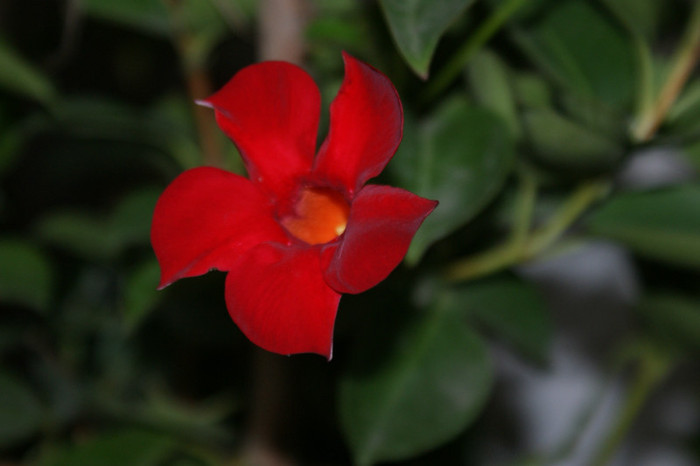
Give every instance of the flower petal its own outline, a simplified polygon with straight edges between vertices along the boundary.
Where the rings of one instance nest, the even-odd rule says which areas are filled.
[[[338,94],[331,105],[329,133],[320,150],[314,168],[316,175],[344,187],[351,193],[360,189],[366,181],[380,173],[396,151],[402,138],[403,115],[401,103],[397,92],[387,77],[368,65],[361,62],[347,54],[343,53],[345,64],[345,77]]]
[[[301,247],[287,247],[276,244],[265,243],[251,249],[228,275],[226,282],[226,301],[230,315],[242,331],[252,342],[269,351],[287,355],[297,353],[312,352],[331,358],[332,348],[333,328],[340,296],[325,283],[321,270],[319,248]]]
[[[402,189],[387,186],[367,185],[358,194],[352,204],[347,227],[341,241],[326,246],[323,251],[322,260],[326,282],[339,293],[360,293],[378,284],[401,262],[415,233],[429,213],[437,206],[437,202],[425,199]]]
[[[212,106],[216,111],[217,122],[221,128],[236,144],[244,160],[251,181],[262,184],[264,189],[279,199],[286,199],[295,186],[294,179],[310,170],[316,148],[316,142],[320,110],[320,92],[310,76],[298,66],[289,63],[269,61],[249,66],[238,72],[222,89],[201,103]]]
[[[201,275],[212,269],[227,270],[238,257],[250,248],[264,241],[277,241],[287,243],[287,235],[274,219],[269,201],[254,184],[245,178],[222,170],[210,167],[201,167],[186,171],[177,177],[166,189],[158,200],[154,212],[151,230],[151,242],[161,268],[161,288],[180,278]]]

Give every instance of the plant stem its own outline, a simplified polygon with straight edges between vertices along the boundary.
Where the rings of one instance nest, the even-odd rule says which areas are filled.
[[[531,258],[551,246],[583,213],[589,206],[603,195],[608,189],[608,183],[597,180],[583,182],[564,203],[560,209],[552,215],[546,225],[533,235],[531,237],[523,252],[524,258]]]
[[[522,167],[518,172],[520,181],[518,195],[514,210],[514,226],[511,235],[511,242],[515,245],[522,246],[526,240],[531,228],[533,215],[537,193],[537,181],[533,173],[528,168]]]
[[[224,164],[223,150],[221,145],[220,132],[212,111],[208,108],[203,107],[194,103],[195,101],[209,97],[212,93],[211,86],[207,75],[203,69],[199,67],[189,71],[186,77],[188,92],[188,96],[191,104],[199,139],[204,164],[210,166],[222,168]]]
[[[677,53],[671,70],[653,106],[644,111],[632,131],[634,139],[638,142],[646,142],[653,138],[668,112],[682,90],[700,56],[700,3],[695,3],[682,43]]]
[[[530,230],[537,189],[536,181],[533,175],[527,169],[523,168],[518,171],[520,181],[514,211],[513,227],[510,237],[504,244],[473,257],[452,265],[448,270],[447,275],[448,279],[460,280],[467,276],[472,277],[482,275],[506,266],[517,261],[521,251],[525,245]]]
[[[446,279],[453,281],[464,281],[488,274],[531,258],[535,256],[552,245],[590,205],[608,190],[608,184],[598,180],[583,182],[563,204],[558,211],[554,213],[543,227],[530,235],[523,238],[523,227],[516,225],[510,238],[504,243],[490,250],[472,257],[465,258],[451,265],[446,272]],[[521,195],[526,199],[521,200],[524,210],[531,209],[530,203],[534,204],[534,192],[527,195],[527,190],[532,189],[524,185]],[[525,218],[524,213],[516,211],[516,219],[521,217]]]
[[[464,44],[440,70],[431,81],[428,86],[423,101],[429,102],[446,89],[460,73],[475,52],[487,42],[500,28],[525,2],[525,0],[506,0],[506,2],[490,15],[476,30],[468,39]]]
[[[664,354],[659,354],[657,350],[647,348],[642,355],[634,380],[616,423],[614,425],[610,434],[605,440],[593,458],[592,466],[603,466],[609,463],[620,446],[649,397],[660,382],[665,378],[671,367],[671,358]]]
[[[188,96],[194,118],[204,165],[223,168],[224,164],[223,150],[218,127],[210,109],[205,108],[195,104],[195,101],[207,98],[212,94],[212,87],[205,66],[204,60],[191,45],[193,40],[192,33],[185,26],[186,22],[183,17],[182,7],[179,2],[171,1],[164,2],[169,9],[174,39],[174,45],[179,56],[186,83]]]

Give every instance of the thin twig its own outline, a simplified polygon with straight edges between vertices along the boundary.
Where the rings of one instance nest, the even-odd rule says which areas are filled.
[[[653,106],[646,109],[633,130],[633,136],[637,142],[646,142],[653,138],[674,103],[678,98],[700,57],[700,3],[696,3],[681,45],[675,58],[673,66]]]

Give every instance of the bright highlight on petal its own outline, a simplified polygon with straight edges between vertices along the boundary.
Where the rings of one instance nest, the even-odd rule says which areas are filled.
[[[342,194],[335,190],[328,188],[307,187],[302,189],[293,213],[281,219],[282,225],[295,237],[311,245],[327,243],[335,239],[343,233],[347,225],[350,207]]]

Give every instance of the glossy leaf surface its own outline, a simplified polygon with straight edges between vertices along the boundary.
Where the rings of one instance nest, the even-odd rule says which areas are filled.
[[[456,17],[472,4],[474,0],[379,0],[393,37],[402,55],[414,72],[423,78],[427,78],[431,60],[440,38]]]
[[[472,422],[486,400],[492,381],[492,368],[485,345],[459,315],[435,308],[432,313],[420,319],[404,333],[390,355],[375,355],[376,359],[387,357],[383,364],[373,369],[367,367],[365,372],[346,374],[340,382],[340,410],[341,422],[357,463],[363,465],[382,461],[403,459],[424,452],[441,444],[455,436]]]
[[[453,99],[445,104],[418,126],[407,119],[404,140],[389,168],[399,185],[426,198],[438,200],[439,205],[417,232],[407,255],[407,263],[416,263],[431,244],[451,233],[474,217],[498,192],[511,168],[514,157],[514,149],[509,129],[502,120],[483,108],[471,106],[461,99]]]
[[[604,10],[596,9],[592,3],[584,0],[566,0],[554,3],[533,26],[517,34],[517,41],[528,56],[546,73],[554,79],[557,84],[573,92],[595,97],[613,106],[625,106],[630,104],[635,87],[634,51],[631,42],[624,32],[610,16],[606,15]]]
[[[552,323],[547,311],[546,305],[542,298],[530,284],[515,278],[499,277],[468,284],[451,290],[449,294],[451,305],[465,313],[496,336],[509,343],[526,356],[541,362],[546,360],[553,334]]]
[[[615,196],[593,213],[587,224],[593,233],[619,242],[641,255],[675,264],[696,268],[700,268],[700,186],[696,184],[658,190],[622,193]]]

